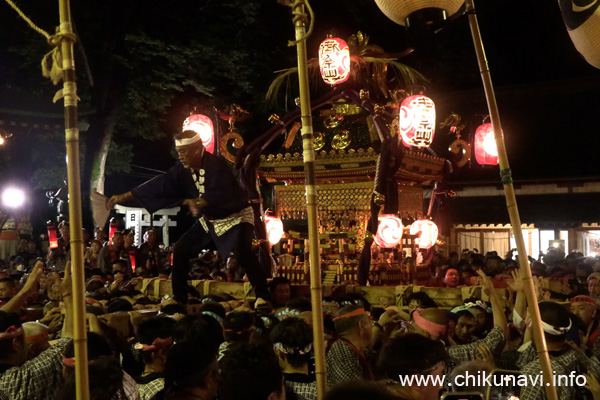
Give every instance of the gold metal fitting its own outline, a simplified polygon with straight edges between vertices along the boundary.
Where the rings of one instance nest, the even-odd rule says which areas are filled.
[[[385,196],[382,194],[375,192],[374,200],[375,204],[379,206],[383,206],[385,203]]]

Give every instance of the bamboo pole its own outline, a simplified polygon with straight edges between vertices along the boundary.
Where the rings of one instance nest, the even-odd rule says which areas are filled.
[[[535,292],[534,284],[527,256],[526,248],[521,228],[521,222],[518,210],[511,172],[507,156],[501,125],[500,117],[496,101],[490,73],[480,33],[473,0],[466,0],[466,10],[483,83],[497,147],[501,179],[504,188],[508,212],[517,245],[519,264],[524,273],[525,289],[529,311],[532,318],[533,336],[544,378],[546,394],[549,400],[558,400],[553,378],[553,374],[541,321],[541,317]]]
[[[84,266],[83,257],[84,253],[82,227],[80,177],[79,146],[78,117],[77,112],[77,96],[75,68],[73,54],[74,37],[73,33],[69,0],[59,0],[61,47],[63,75],[63,86],[67,164],[70,226],[70,239],[73,295],[74,329],[75,368],[76,386],[76,398],[80,400],[89,400],[89,388],[87,342],[85,305]]]
[[[319,400],[324,398],[327,383],[325,359],[325,353],[323,319],[321,307],[322,299],[321,264],[320,265],[318,220],[316,178],[314,162],[315,158],[313,133],[307,65],[306,44],[306,26],[307,16],[305,10],[305,4],[309,7],[307,0],[295,0],[292,6],[293,10],[297,52],[299,83],[302,131],[303,153],[308,221],[310,273],[311,289],[311,299],[313,306],[313,329],[316,370],[317,396]]]

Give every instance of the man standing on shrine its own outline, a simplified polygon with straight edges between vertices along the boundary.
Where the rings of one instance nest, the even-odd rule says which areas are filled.
[[[187,304],[189,261],[213,241],[221,255],[228,255],[232,250],[236,258],[244,269],[255,291],[257,297],[268,299],[269,295],[265,273],[251,247],[254,234],[254,218],[252,208],[249,204],[246,194],[223,159],[206,151],[199,136],[196,132],[188,130],[174,137],[179,161],[166,172],[139,186],[128,192],[110,197],[106,205],[110,210],[117,204],[121,204],[135,199],[151,213],[179,204],[187,206],[197,221],[176,243],[173,250],[173,262],[172,285],[175,299],[182,304]]]

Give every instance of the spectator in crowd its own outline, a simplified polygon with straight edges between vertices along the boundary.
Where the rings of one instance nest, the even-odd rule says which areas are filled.
[[[18,290],[17,285],[13,278],[9,277],[0,278],[0,301],[5,302],[9,301],[11,298],[15,296]]]
[[[458,272],[455,268],[449,268],[444,272],[444,276],[443,281],[445,287],[452,288],[458,287],[460,283],[460,276]]]
[[[587,277],[588,292],[589,296],[598,301],[600,300],[600,272],[595,272],[591,274],[590,274],[588,278]]]
[[[275,309],[283,308],[290,299],[291,295],[291,283],[287,278],[283,277],[277,277],[272,279],[269,283],[269,289],[271,296],[271,301]]]
[[[438,400],[443,384],[443,374],[449,358],[445,347],[442,342],[429,339],[417,334],[408,334],[394,339],[381,351],[377,366],[378,373],[386,380],[388,389],[396,399]],[[415,381],[406,385],[402,380],[411,377],[420,375],[431,377],[425,384]]]
[[[600,376],[600,365],[595,357],[589,358],[582,353],[570,347],[566,342],[566,334],[571,328],[572,323],[567,310],[560,304],[553,302],[540,302],[539,307],[552,369],[555,375],[567,375],[573,370],[580,374],[586,372],[595,377]],[[530,341],[522,352],[517,364],[522,374],[531,376],[539,376],[542,369],[533,344]],[[538,400],[547,399],[543,385],[525,385],[521,391],[521,397],[525,399]],[[576,399],[576,385],[556,385],[558,397],[562,399]]]
[[[107,273],[112,271],[113,262],[123,258],[126,259],[130,257],[127,253],[123,254],[125,249],[124,244],[124,234],[120,231],[116,231],[113,235],[111,242],[103,247],[100,251],[98,257],[98,262],[97,266],[104,272]]]
[[[371,341],[372,329],[368,314],[363,307],[355,305],[349,305],[340,309],[337,316],[334,318],[335,328],[339,338],[333,344],[327,353],[326,357],[327,371],[327,381],[329,386],[334,386],[341,383],[354,380],[373,380],[373,374],[371,370],[369,361],[367,360],[365,352]]]
[[[160,253],[160,249],[158,241],[158,233],[154,228],[150,228],[143,234],[144,242],[139,247],[136,252],[136,267],[141,266],[144,270],[142,275],[145,277],[153,277],[157,275],[160,264],[161,266]]]
[[[142,375],[135,378],[138,388],[141,400],[149,400],[164,388],[164,371],[166,363],[167,355],[173,343],[173,335],[175,322],[172,318],[160,317],[156,317],[141,323],[138,330],[138,334],[139,342],[133,347],[143,353],[144,369]]]
[[[37,282],[41,276],[42,264],[37,263],[26,285],[15,297],[0,310],[0,389],[12,400],[29,400],[33,399],[46,400],[55,400],[57,391],[62,386],[62,362],[65,349],[72,341],[73,323],[73,314],[71,290],[70,265],[66,264],[65,277],[59,285],[59,289],[65,305],[65,318],[62,330],[62,338],[47,350],[31,360],[26,361],[27,350],[25,344],[24,331],[17,315],[9,311],[21,308],[28,296],[37,289]]]
[[[466,344],[471,343],[477,339],[474,335],[477,324],[475,315],[468,306],[462,305],[464,306],[459,306],[452,309],[452,313],[456,314],[457,318],[456,326],[454,332],[454,336],[450,338],[457,344]]]
[[[291,317],[285,319],[275,326],[270,335],[273,346],[284,374],[286,393],[286,398],[290,399],[307,400],[317,400],[315,377],[309,375],[309,365],[313,343],[312,329],[301,319]]]
[[[488,327],[488,314],[489,308],[487,303],[480,299],[476,298],[469,298],[464,301],[464,305],[468,307],[470,312],[475,316],[475,329],[473,333],[477,338],[481,338],[485,337],[489,330]]]
[[[271,346],[248,344],[242,344],[230,350],[221,361],[221,379],[219,393],[219,398],[223,400],[238,400],[242,399],[265,400],[285,400],[285,391],[282,372],[278,360]]]
[[[230,348],[236,344],[249,343],[254,327],[254,315],[245,311],[233,311],[228,314],[223,322],[224,341],[219,348],[219,354],[218,358],[220,361]]]
[[[570,303],[570,311],[581,319],[585,327],[583,341],[588,350],[591,351],[600,361],[600,341],[597,340],[600,335],[600,327],[598,322],[597,313],[598,305],[596,300],[591,297],[582,295],[571,298]]]
[[[31,360],[39,355],[50,347],[49,340],[48,327],[38,322],[26,322],[22,324],[24,332],[25,347],[27,352],[26,356],[27,360]]]
[[[85,267],[90,269],[98,267],[98,261],[102,247],[102,243],[99,240],[95,239],[90,242],[90,246],[87,250],[85,256],[84,254],[84,259]]]

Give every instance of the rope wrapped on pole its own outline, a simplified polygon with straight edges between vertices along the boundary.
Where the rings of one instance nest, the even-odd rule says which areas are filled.
[[[519,265],[523,272],[525,284],[525,290],[529,311],[532,317],[532,326],[534,341],[543,373],[546,395],[549,400],[558,400],[556,389],[554,385],[553,372],[546,343],[541,317],[535,292],[533,279],[527,256],[527,252],[521,228],[521,223],[512,178],[512,174],[509,164],[501,127],[499,111],[496,101],[490,73],[480,33],[473,0],[466,0],[466,10],[483,83],[497,147],[501,179],[504,189],[509,216],[518,251]]]

